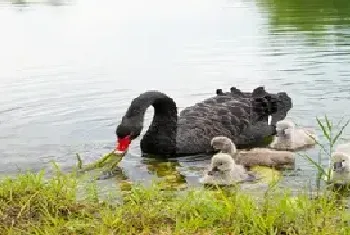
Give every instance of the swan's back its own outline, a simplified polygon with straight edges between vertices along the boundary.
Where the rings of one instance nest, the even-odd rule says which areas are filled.
[[[205,145],[206,147],[205,152],[211,152],[212,150],[210,143],[211,139],[217,136],[224,136],[234,140],[240,137],[239,136],[248,126],[257,122],[262,115],[261,112],[254,110],[251,99],[226,96],[216,96],[205,100],[190,107],[185,108],[180,114],[178,119],[177,142],[183,151],[190,152],[196,152]]]

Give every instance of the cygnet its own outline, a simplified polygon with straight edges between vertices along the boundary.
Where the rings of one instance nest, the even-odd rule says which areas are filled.
[[[350,182],[350,143],[346,143],[342,144],[339,144],[335,149],[334,153],[332,154],[331,161],[332,165],[331,174],[331,180],[333,183],[340,184],[349,184]]]
[[[201,180],[201,183],[206,184],[229,185],[238,183],[243,182],[252,181],[256,178],[253,174],[249,174],[244,168],[244,167],[240,165],[236,165],[235,161],[229,154],[220,152],[212,157],[211,164],[208,171],[206,172],[204,176]]]
[[[221,136],[217,136],[219,137],[214,137],[211,141],[211,145],[215,151],[216,149],[222,153],[225,153],[231,155],[235,160],[236,158],[236,152],[237,152],[235,144],[229,138]]]
[[[313,130],[296,128],[294,123],[290,120],[283,120],[276,123],[276,135],[273,141],[269,147],[278,150],[297,150],[313,146],[316,144],[317,137],[315,132]]]
[[[295,158],[293,153],[288,151],[277,151],[272,149],[266,148],[252,148],[254,149],[240,151],[237,156],[237,161],[242,165],[251,167],[252,166],[262,166],[275,167],[290,166],[294,166],[295,162]]]
[[[238,153],[234,143],[228,137],[219,137],[214,137],[211,142],[212,147],[216,150],[220,150],[222,153],[226,153],[230,155],[234,159],[236,164],[247,166],[269,166],[269,167],[273,166],[275,167],[289,165],[294,165],[295,159],[293,153],[286,151],[277,151],[272,149],[266,148],[255,148],[248,150],[241,150]]]

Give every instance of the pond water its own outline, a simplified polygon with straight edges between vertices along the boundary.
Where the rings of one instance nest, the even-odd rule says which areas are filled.
[[[263,84],[271,92],[285,91],[292,97],[294,106],[287,116],[298,124],[307,127],[317,128],[315,117],[326,115],[335,122],[344,117],[349,118],[348,106],[350,99],[350,4],[348,0],[329,1],[325,0],[233,0],[178,0],[170,1],[152,0],[146,1],[82,0],[60,5],[57,1],[34,4],[0,3],[0,59],[1,63],[0,76],[0,174],[6,175],[29,169],[36,171],[50,168],[52,159],[67,170],[76,164],[75,154],[79,153],[85,162],[91,162],[113,149],[115,142],[115,129],[133,98],[145,90],[156,89],[173,97],[180,109],[214,95],[217,87],[228,91],[232,85],[247,91]],[[167,163],[141,157],[138,138],[120,165],[125,176],[132,181],[147,182],[155,177],[168,178],[179,184],[198,185],[198,179],[209,162],[209,157],[183,157]],[[315,169],[303,158],[297,156],[295,170],[285,172],[284,186],[296,189],[315,176]],[[148,109],[145,128],[152,119],[153,109]],[[317,158],[317,149],[307,151],[313,158]],[[347,140],[350,132],[346,130],[343,137]],[[110,179],[106,185],[116,180]]]

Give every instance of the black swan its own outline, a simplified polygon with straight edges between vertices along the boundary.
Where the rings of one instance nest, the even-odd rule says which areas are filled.
[[[215,96],[198,103],[181,111],[179,117],[177,114],[177,107],[175,102],[165,94],[158,91],[148,91],[141,94],[132,101],[130,106],[116,130],[117,138],[117,142],[116,151],[122,152],[126,152],[132,140],[139,136],[143,128],[144,116],[148,107],[152,105],[154,109],[154,115],[153,120],[149,128],[141,140],[141,149],[143,153],[156,155],[171,156],[201,154],[213,153],[214,151],[211,145],[211,139],[216,136],[224,136],[233,140],[237,148],[256,147],[261,145],[266,146],[271,142],[266,143],[266,137],[272,137],[276,132],[276,126],[267,124],[267,116],[283,111],[288,112],[290,108],[289,103],[285,106],[275,105],[279,102],[292,101],[284,92],[287,97],[280,97],[277,95],[267,93],[263,87],[258,87],[247,97],[231,95]]]

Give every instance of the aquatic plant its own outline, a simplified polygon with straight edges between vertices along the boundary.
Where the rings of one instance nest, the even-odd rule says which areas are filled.
[[[98,168],[102,168],[107,165],[109,169],[113,169],[112,168],[117,166],[122,159],[125,154],[117,154],[114,152],[109,152],[111,153],[104,154],[101,159],[99,159],[96,161],[92,163],[85,165],[83,165],[83,162],[79,154],[78,153],[76,154],[77,162],[77,168],[81,173],[93,170]]]

